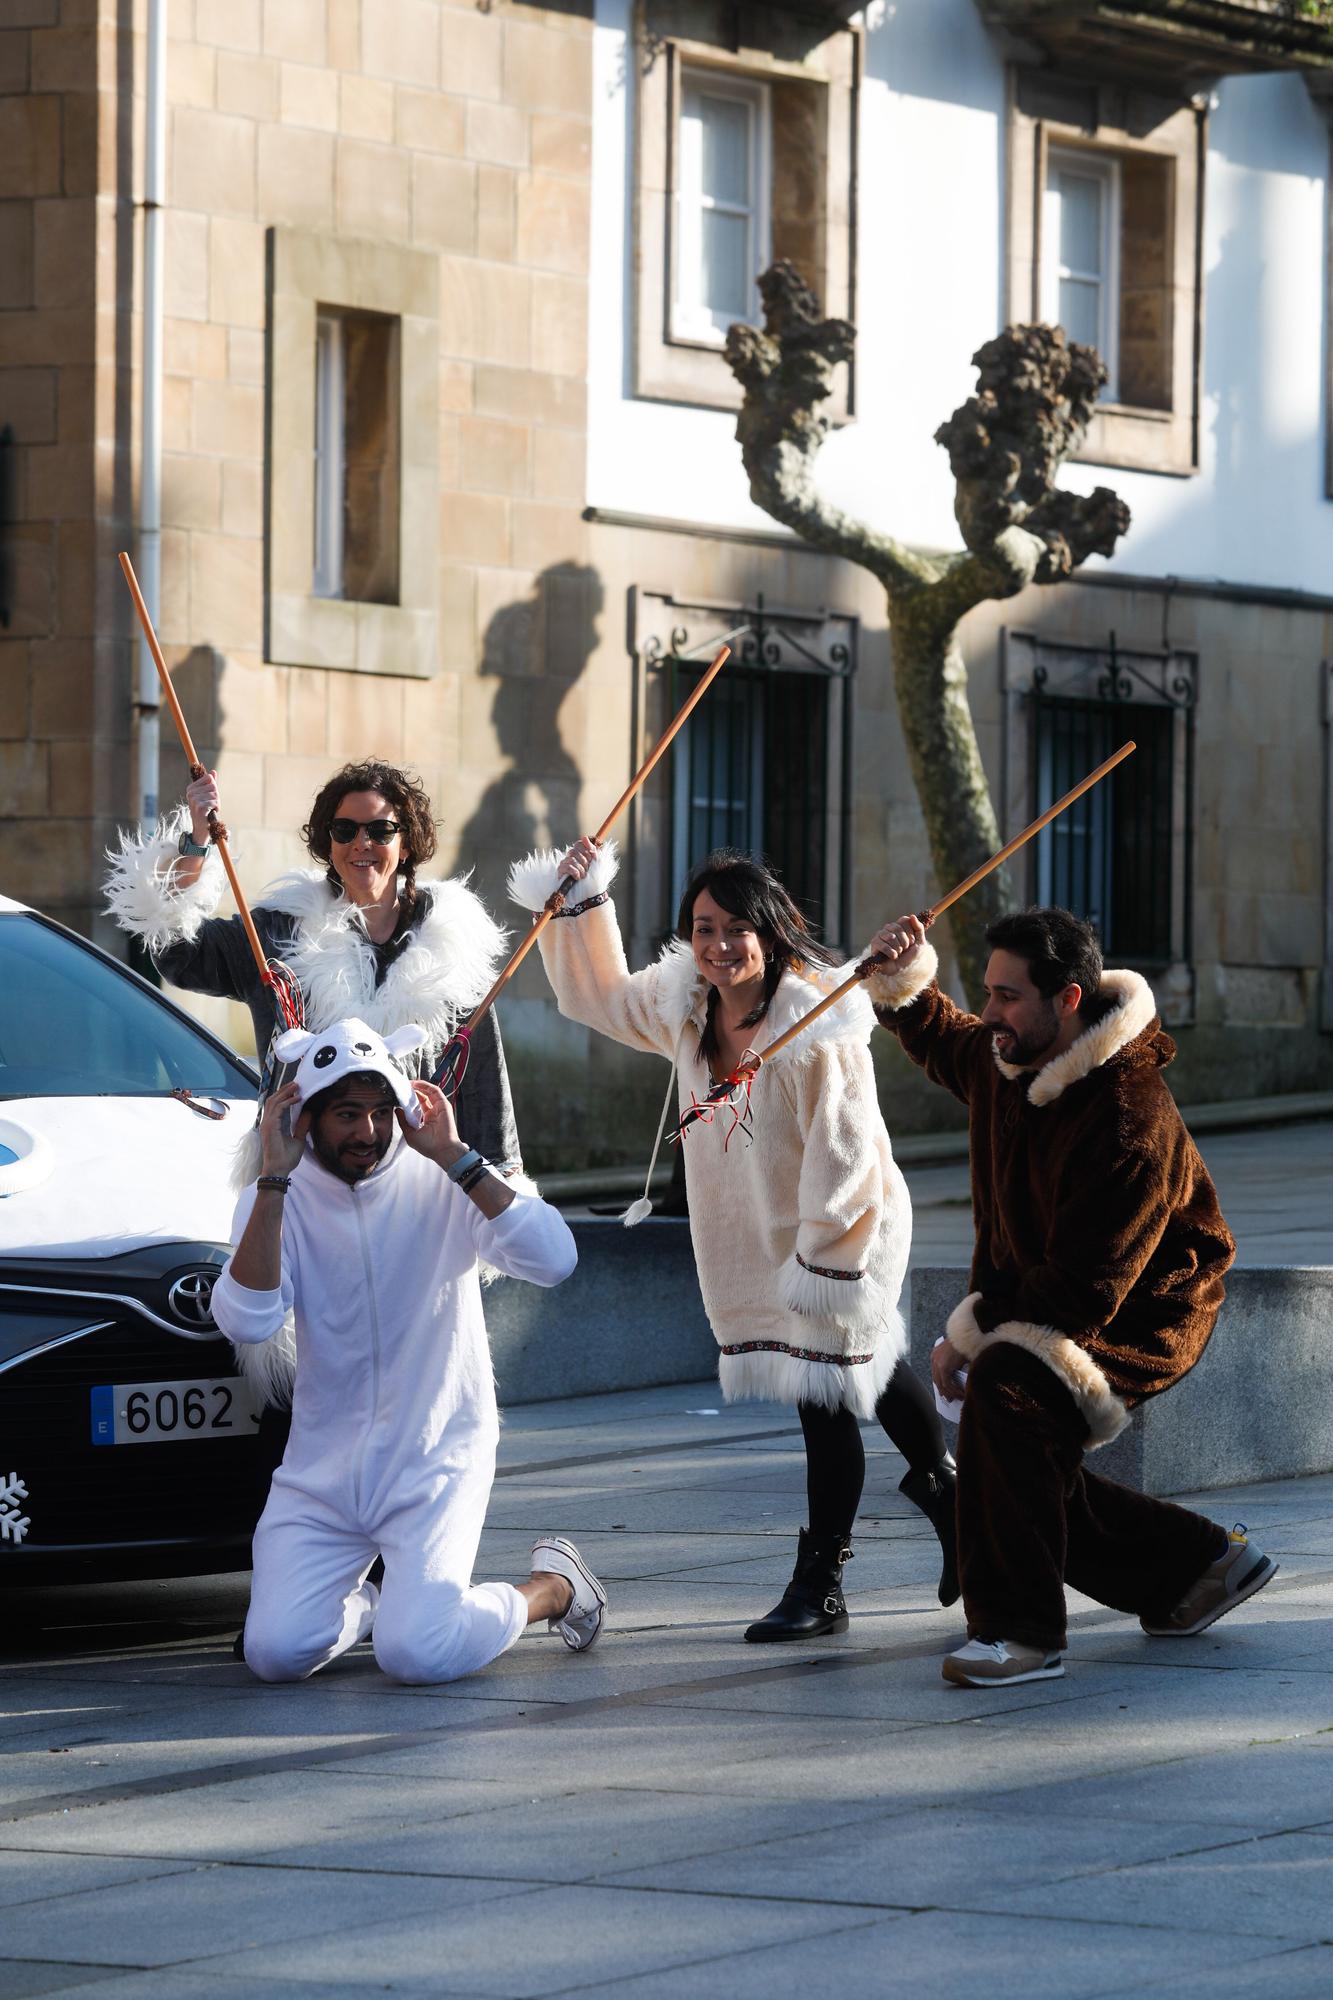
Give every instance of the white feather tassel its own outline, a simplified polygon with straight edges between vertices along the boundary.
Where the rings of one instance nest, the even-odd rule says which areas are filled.
[[[633,1202],[622,1217],[622,1226],[628,1229],[638,1225],[652,1215],[651,1186],[667,1118],[675,1093],[676,1068],[673,1062],[655,1141],[648,1169],[643,1195]]]

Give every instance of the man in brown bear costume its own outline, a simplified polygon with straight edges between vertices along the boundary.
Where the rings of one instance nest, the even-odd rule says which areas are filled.
[[[1132,971],[1105,971],[1092,927],[1062,909],[1031,909],[990,926],[985,1006],[979,1019],[956,1008],[936,983],[936,956],[914,915],[885,926],[871,945],[888,963],[867,985],[879,1018],[926,1073],[968,1105],[975,1243],[969,1296],[952,1312],[931,1364],[940,1394],[963,1399],[958,1452],[958,1545],[969,1641],[943,1661],[944,1679],[967,1686],[1005,1685],[1063,1674],[1065,1585],[1137,1617],[1150,1635],[1193,1635],[1262,1587],[1278,1567],[1243,1538],[1198,1515],[1086,1472],[1082,1455],[1117,1435],[1135,1404],[1177,1383],[1198,1360],[1214,1326],[1235,1249],[1210,1178],[1160,1074],[1175,1048],[1160,1026],[1148,982]]]

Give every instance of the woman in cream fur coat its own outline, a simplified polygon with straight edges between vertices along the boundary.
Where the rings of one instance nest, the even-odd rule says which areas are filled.
[[[932,1400],[904,1361],[905,1334],[898,1303],[910,1245],[910,1203],[878,1105],[869,1042],[875,1014],[858,989],[764,1067],[752,1091],[748,1131],[734,1129],[730,1111],[692,1125],[683,1143],[691,1228],[703,1301],[720,1350],[719,1382],[726,1398],[757,1396],[796,1404],[806,1444],[809,1526],[800,1533],[795,1573],[779,1605],[745,1632],[752,1641],[802,1639],[847,1628],[841,1580],[865,1473],[859,1422],[876,1416],[910,1464],[902,1489],[933,1520],[945,1551],[942,1602],[957,1597],[953,1557],[953,1474]],[[561,860],[554,851],[534,854],[510,874],[513,899],[535,913],[564,876],[579,883],[539,943],[561,1013],[631,1048],[664,1055],[675,1064],[681,1112],[736,1066],[748,1045],[761,1050],[836,983],[830,959],[777,879],[745,855],[720,850],[695,870],[682,900],[675,939],[650,969],[629,973],[609,893],[616,870],[615,848],[583,839]]]

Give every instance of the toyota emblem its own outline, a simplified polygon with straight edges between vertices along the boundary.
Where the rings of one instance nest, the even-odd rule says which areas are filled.
[[[208,1270],[197,1270],[184,1274],[172,1284],[168,1293],[168,1303],[172,1313],[183,1325],[191,1329],[213,1329],[215,1324],[211,1312],[211,1301],[216,1273]]]

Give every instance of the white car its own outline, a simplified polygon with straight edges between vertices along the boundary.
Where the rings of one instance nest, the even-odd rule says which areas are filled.
[[[155,988],[72,931],[21,905],[0,897],[0,1587],[76,1577],[191,1573],[248,1566],[250,1536],[267,1488],[271,1461],[260,1440],[258,1412],[209,1311],[213,1280],[226,1254],[235,1195],[230,1180],[235,1148],[254,1120],[258,1081],[255,1071]]]

